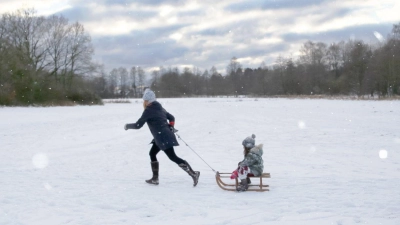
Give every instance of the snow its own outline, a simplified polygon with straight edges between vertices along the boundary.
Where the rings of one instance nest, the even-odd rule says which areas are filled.
[[[369,224],[400,225],[400,101],[365,101],[306,99],[203,98],[199,99],[159,99],[165,108],[176,117],[176,126],[181,137],[195,152],[178,139],[181,145],[176,148],[177,155],[189,162],[194,169],[202,171],[198,187],[192,188],[192,179],[161,152],[158,156],[160,163],[160,186],[150,186],[143,181],[151,177],[150,161],[148,154],[152,137],[146,125],[140,130],[123,130],[124,123],[136,122],[142,112],[142,101],[133,99],[129,104],[107,104],[103,106],[0,108],[0,198],[0,225],[27,224],[31,225],[78,224],[221,224],[328,225]],[[271,173],[271,177],[263,182],[270,185],[270,192],[250,192],[240,193],[224,191],[217,186],[214,172],[195,153],[199,154],[213,169],[222,172],[231,172],[242,158],[241,140],[252,134],[256,135],[256,144],[264,143],[264,157],[265,171]]]

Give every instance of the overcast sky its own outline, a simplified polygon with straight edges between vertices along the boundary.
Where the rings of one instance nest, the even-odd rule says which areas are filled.
[[[371,44],[379,42],[389,34],[393,24],[400,22],[400,0],[344,0],[340,1],[326,0],[182,0],[99,0],[95,1],[77,0],[0,0],[0,13],[10,12],[23,8],[32,7],[36,9],[39,15],[61,14],[68,18],[71,23],[77,21],[83,24],[87,32],[91,35],[95,50],[94,61],[104,64],[107,70],[119,67],[141,66],[147,70],[152,70],[160,66],[169,67],[197,67],[202,70],[209,69],[214,65],[223,74],[231,58],[235,56],[244,67],[257,68],[263,61],[267,65],[272,65],[278,56],[298,58],[300,47],[308,40],[329,43],[352,39],[361,39]]]

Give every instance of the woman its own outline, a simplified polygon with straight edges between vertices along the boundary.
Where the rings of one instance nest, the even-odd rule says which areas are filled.
[[[170,160],[174,162],[193,178],[194,186],[196,186],[200,175],[200,171],[194,171],[188,163],[188,162],[178,157],[175,153],[174,146],[180,146],[174,134],[175,130],[174,125],[175,120],[174,116],[167,112],[156,99],[155,93],[151,89],[146,89],[143,96],[143,103],[144,111],[141,117],[136,123],[125,125],[125,130],[132,129],[139,129],[147,122],[149,128],[153,136],[152,146],[149,153],[151,161],[151,166],[153,174],[152,178],[146,181],[147,183],[157,185],[159,184],[159,163],[156,156],[160,150],[163,150]]]
[[[255,136],[253,133],[252,136],[245,138],[242,143],[244,151],[244,157],[245,157],[243,161],[239,162],[238,167],[235,171],[232,172],[231,179],[234,179],[238,177],[241,181],[240,186],[238,186],[237,191],[242,192],[247,190],[250,183],[250,177],[255,176],[259,176],[262,174],[264,166],[263,165],[263,161],[262,157],[263,153],[262,144],[255,146]]]

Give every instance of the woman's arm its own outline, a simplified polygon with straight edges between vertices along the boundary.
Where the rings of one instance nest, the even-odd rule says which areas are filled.
[[[134,123],[126,124],[124,128],[126,129],[124,130],[133,129],[139,129],[146,123],[148,115],[147,111],[145,110],[142,115],[138,120],[136,123]]]
[[[178,132],[179,131],[174,128],[175,122],[175,117],[171,114],[168,112],[163,108],[164,112],[166,115],[167,119],[169,122],[169,126],[171,131],[174,133]]]
[[[164,111],[168,120],[170,125],[173,126],[174,126],[175,121],[175,117],[164,109]]]

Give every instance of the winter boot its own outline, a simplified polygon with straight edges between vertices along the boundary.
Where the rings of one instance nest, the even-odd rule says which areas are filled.
[[[145,181],[148,182],[146,183],[157,185],[159,184],[158,175],[159,177],[158,171],[159,173],[159,162],[157,161],[153,161],[155,162],[151,162],[151,168],[153,173],[153,177],[150,179]]]
[[[188,163],[189,162],[183,161],[186,163],[183,163],[179,164],[179,167],[183,169],[186,172],[193,178],[193,186],[196,186],[198,182],[200,174],[200,172],[198,171],[193,171],[191,167]]]
[[[246,181],[247,179],[247,183],[248,185],[251,184],[251,181],[249,177],[247,177]],[[240,183],[241,185],[241,182]]]
[[[238,186],[236,190],[239,192],[243,192],[247,190],[248,188],[248,186],[247,179],[242,179],[240,185]]]

